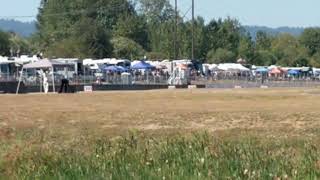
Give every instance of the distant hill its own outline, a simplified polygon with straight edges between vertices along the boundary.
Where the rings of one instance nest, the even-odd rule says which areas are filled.
[[[263,26],[244,26],[244,27],[250,34],[253,39],[256,37],[256,33],[259,31],[263,31],[267,33],[272,35],[276,35],[282,33],[288,33],[292,35],[297,36],[301,35],[301,34],[304,30],[304,28],[300,27],[287,27],[271,28]]]
[[[0,30],[7,31],[11,31],[16,33],[20,35],[21,36],[25,37],[29,37],[31,35],[36,32],[36,23],[34,22],[22,22],[14,20],[6,20],[0,19]]]

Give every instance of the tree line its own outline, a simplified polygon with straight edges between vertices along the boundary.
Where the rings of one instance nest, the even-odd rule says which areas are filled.
[[[4,55],[12,54],[12,49],[18,49],[23,53],[43,52],[45,56],[50,57],[104,58],[109,57],[132,59],[140,59],[146,55],[150,60],[175,59],[175,52],[178,59],[191,59],[192,49],[192,26],[194,22],[195,58],[203,62],[216,63],[235,62],[238,58],[246,59],[248,64],[263,65],[300,66],[313,66],[320,67],[320,28],[306,28],[300,37],[286,34],[273,35],[260,31],[253,38],[237,20],[229,17],[224,19],[213,19],[206,23],[203,17],[197,16],[194,21],[184,19],[183,14],[179,13],[177,20],[174,9],[168,0],[46,0],[42,0],[37,19],[37,32],[30,38],[26,40],[3,32],[0,33],[0,52]],[[177,38],[176,51],[174,47],[174,28],[177,21]]]

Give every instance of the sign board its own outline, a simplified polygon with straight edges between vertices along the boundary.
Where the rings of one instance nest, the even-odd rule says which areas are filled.
[[[92,86],[84,86],[84,92],[89,93],[93,92],[93,90]]]
[[[197,89],[197,86],[195,85],[190,85],[189,84],[188,89]]]

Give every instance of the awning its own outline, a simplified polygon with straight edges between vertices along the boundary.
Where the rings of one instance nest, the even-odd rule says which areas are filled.
[[[71,64],[56,61],[45,59],[43,60],[42,60],[32,63],[27,64],[22,67],[25,69],[37,69],[48,68],[52,68],[54,66],[68,66]]]

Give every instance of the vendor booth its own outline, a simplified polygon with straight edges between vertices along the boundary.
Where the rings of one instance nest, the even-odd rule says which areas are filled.
[[[70,64],[68,64],[61,62],[46,59],[35,62],[24,65],[23,65],[19,79],[18,85],[16,90],[16,94],[20,93],[19,92],[20,87],[22,79],[23,76],[26,70],[32,69],[37,70],[41,70],[41,76],[43,80],[44,89],[46,89],[45,85],[46,86],[48,86],[48,79],[47,75],[43,70],[48,70],[51,72],[47,74],[49,74],[52,76],[52,80],[53,92],[56,92],[55,88],[55,84],[54,67],[60,66],[59,67],[63,66],[66,67]]]

